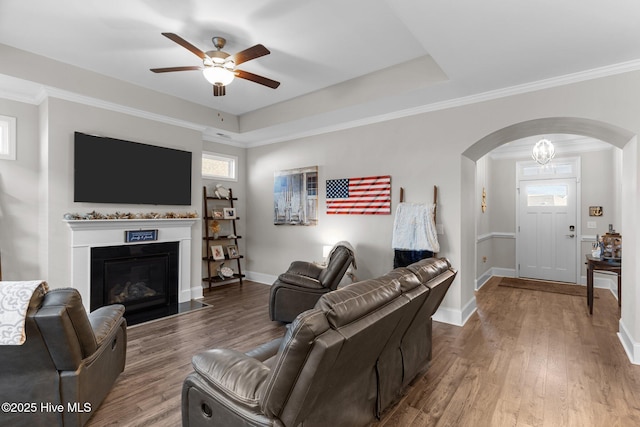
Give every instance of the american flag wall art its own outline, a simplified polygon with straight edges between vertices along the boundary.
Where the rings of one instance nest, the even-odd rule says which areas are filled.
[[[326,202],[327,214],[367,214],[371,215],[380,214],[391,214],[391,175],[385,176],[377,176],[356,178],[334,179],[326,181]]]

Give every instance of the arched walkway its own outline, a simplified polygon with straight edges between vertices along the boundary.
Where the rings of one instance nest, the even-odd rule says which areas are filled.
[[[622,215],[622,230],[624,241],[624,259],[635,260],[640,249],[640,226],[635,225],[640,215],[640,204],[636,201],[638,197],[638,184],[640,171],[636,135],[629,131],[614,125],[590,119],[571,117],[551,117],[520,122],[495,131],[479,140],[462,153],[461,164],[461,271],[462,301],[474,300],[473,292],[476,275],[476,236],[474,210],[475,196],[476,161],[494,149],[510,141],[541,134],[572,134],[588,136],[607,142],[623,150]],[[640,364],[640,317],[635,314],[640,307],[640,288],[635,279],[640,276],[640,267],[636,267],[635,262],[628,262],[623,265],[622,284],[622,308],[619,337],[632,363]]]

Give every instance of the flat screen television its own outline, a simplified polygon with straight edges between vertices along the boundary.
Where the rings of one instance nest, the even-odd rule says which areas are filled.
[[[74,202],[168,205],[191,205],[192,159],[191,152],[75,132],[74,139]]]

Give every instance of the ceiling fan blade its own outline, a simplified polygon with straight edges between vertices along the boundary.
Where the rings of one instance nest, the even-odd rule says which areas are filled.
[[[237,53],[231,56],[235,63],[237,65],[262,56],[270,54],[269,50],[261,44],[258,44],[254,46]]]
[[[248,72],[241,70],[235,69],[234,73],[236,77],[244,79],[275,89],[280,85],[280,82],[261,76]]]
[[[213,96],[225,96],[226,92],[226,87],[224,86],[213,85]]]
[[[184,71],[195,70],[199,70],[202,68],[198,66],[180,66],[178,67],[154,68],[149,70],[155,73],[163,73],[167,72]]]
[[[179,36],[173,33],[161,33],[166,37],[185,48],[204,60],[206,56],[204,52],[193,45]]]

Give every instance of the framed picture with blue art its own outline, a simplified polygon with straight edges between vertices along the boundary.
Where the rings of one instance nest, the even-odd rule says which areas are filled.
[[[297,225],[310,226],[317,225],[318,219],[318,166],[278,171],[274,172],[274,225]]]

